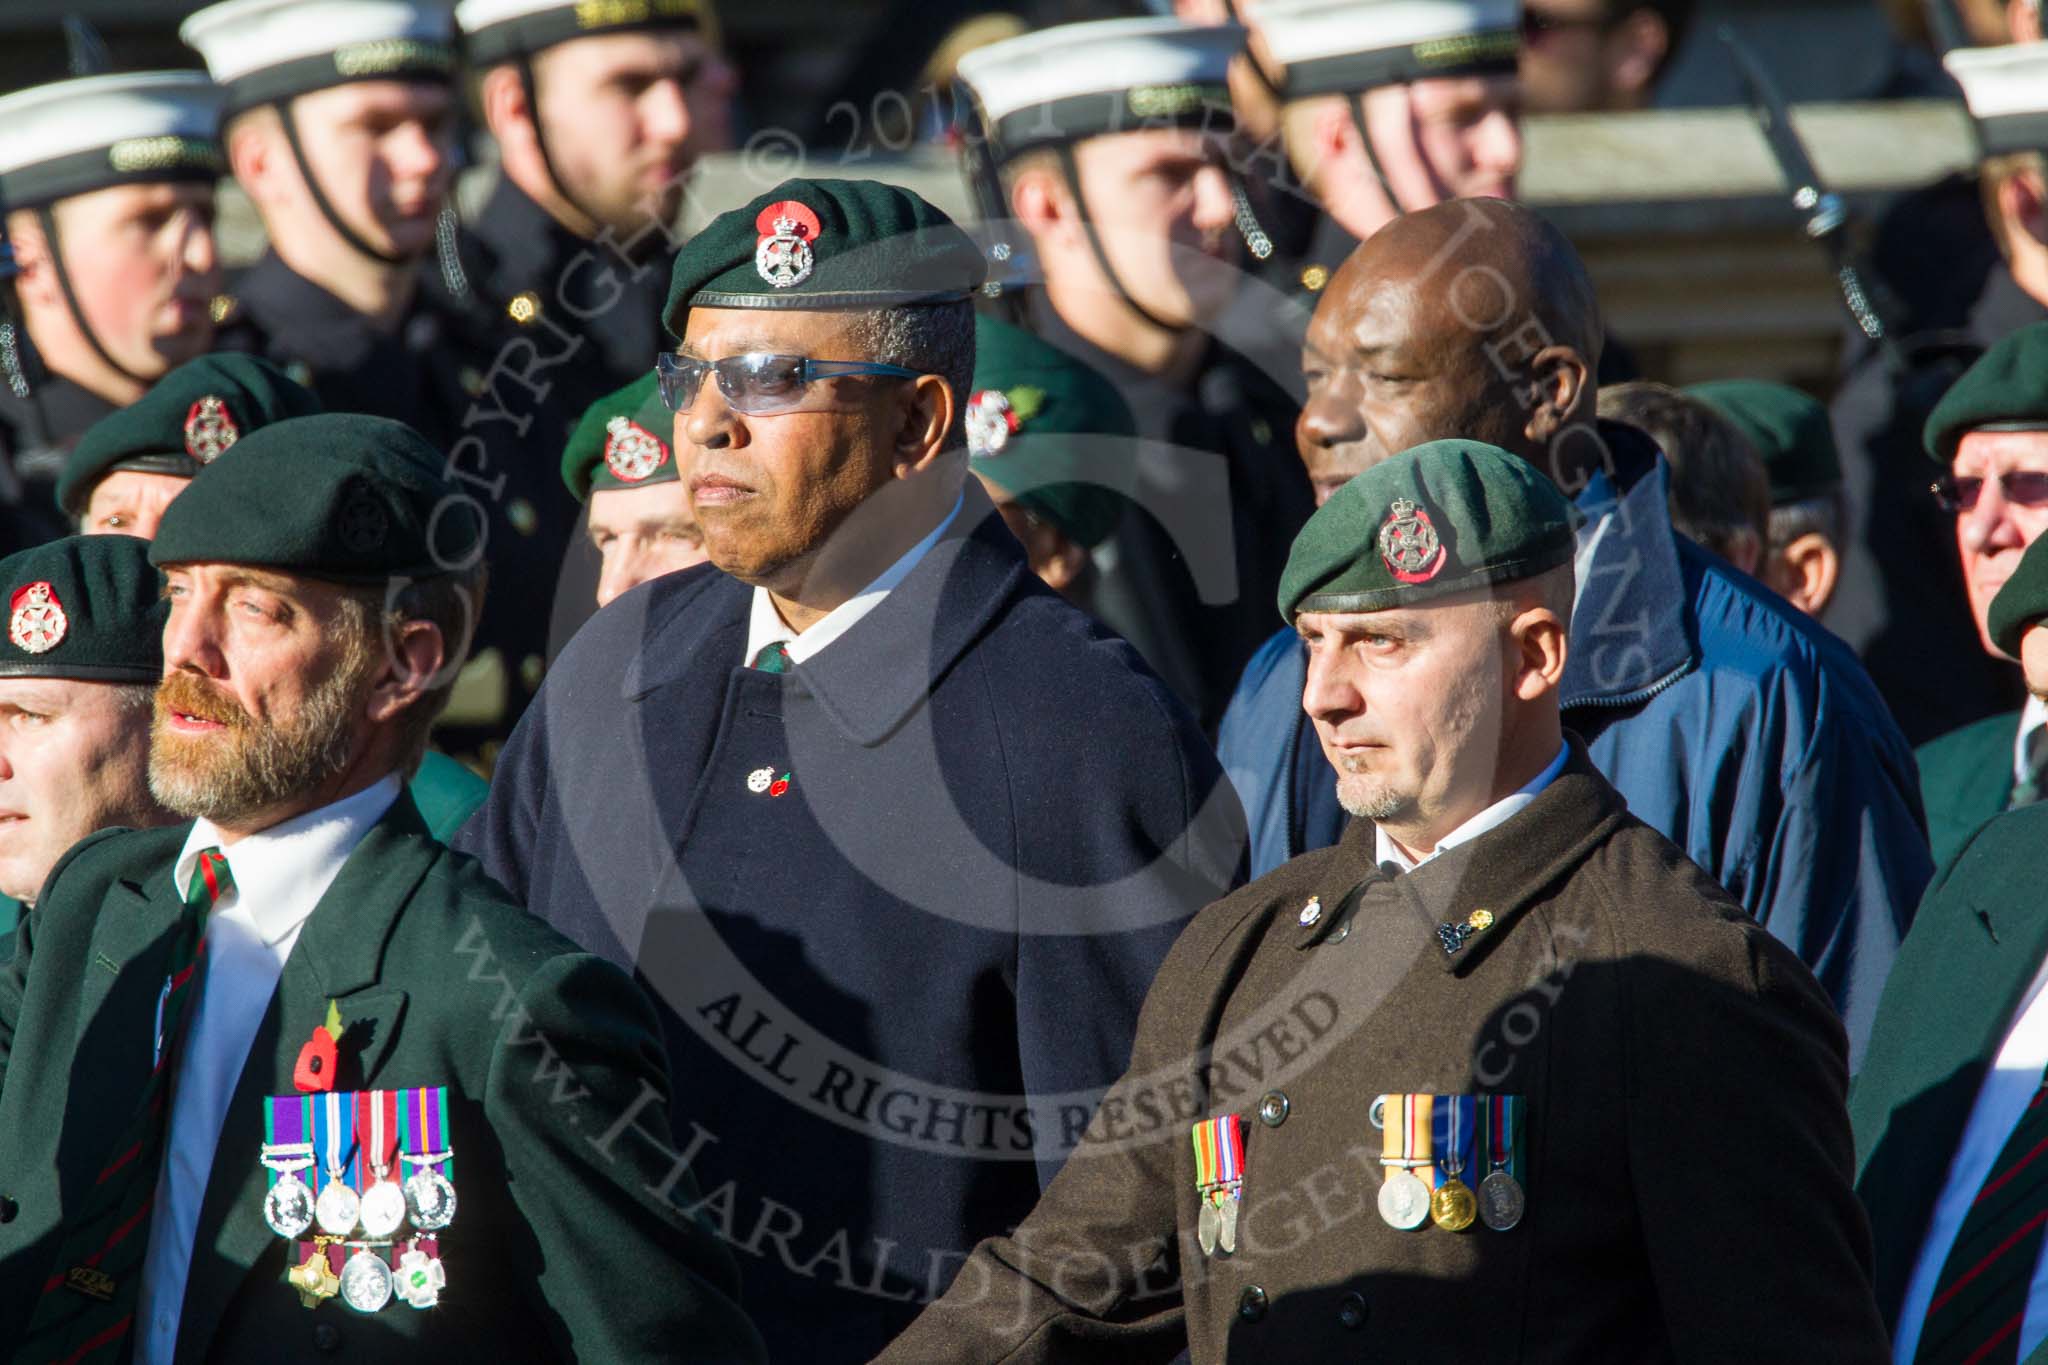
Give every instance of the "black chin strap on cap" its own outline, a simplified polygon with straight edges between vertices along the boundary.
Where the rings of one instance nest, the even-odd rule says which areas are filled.
[[[289,147],[301,176],[321,214],[349,246],[367,258],[388,266],[401,267],[413,264],[417,257],[400,256],[382,251],[367,242],[343,220],[326,195],[304,152],[290,101],[282,100],[275,104]]]
[[[1140,303],[1124,285],[1114,268],[1098,235],[1081,184],[1072,143],[1060,143],[1056,151],[1063,176],[1078,208],[1085,235],[1101,270],[1121,300],[1146,321],[1163,331],[1171,333],[1185,330],[1161,319]]]
[[[1397,215],[1407,211],[1381,166],[1367,123],[1365,113],[1365,93],[1346,96],[1346,106],[1360,141],[1368,166],[1389,204]]]
[[[146,386],[154,382],[133,372],[113,358],[83,314],[65,261],[52,211],[47,205],[35,209],[38,224],[44,236],[48,253],[60,290],[75,324],[98,358],[112,370],[135,383]]]
[[[26,406],[31,426],[30,438],[38,448],[51,445],[51,425],[43,406],[42,396],[32,380],[36,357],[25,327],[15,284],[19,268],[4,228],[4,217],[0,217],[0,379],[14,396]],[[13,470],[4,460],[0,460],[0,479],[13,479]]]
[[[555,166],[543,127],[535,78],[530,56],[522,54],[515,61],[542,166],[556,195],[601,233],[605,225],[601,217],[591,211],[572,194]]]

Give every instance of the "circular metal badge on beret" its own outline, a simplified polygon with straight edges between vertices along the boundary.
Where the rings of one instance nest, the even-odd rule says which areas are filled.
[[[612,417],[606,424],[605,463],[610,472],[622,482],[635,483],[644,480],[668,462],[670,455],[669,447],[653,433],[625,416]]]
[[[224,401],[217,396],[207,395],[192,404],[183,425],[183,434],[186,454],[203,465],[209,463],[234,444],[241,433]]]
[[[359,494],[343,508],[338,521],[339,534],[345,548],[354,553],[363,554],[375,549],[384,539],[388,530],[388,518],[383,508],[366,494]]]
[[[756,226],[759,239],[755,256],[756,270],[763,280],[778,289],[791,288],[806,281],[814,271],[815,257],[811,244],[820,235],[821,225],[817,216],[810,208],[798,201],[787,200],[768,205],[757,217]]]
[[[68,617],[51,584],[46,581],[36,581],[17,589],[10,599],[9,639],[14,645],[27,653],[40,655],[54,648],[64,640],[68,632]]]
[[[1441,571],[1448,558],[1428,514],[1411,500],[1395,499],[1378,533],[1378,548],[1388,571],[1400,582],[1414,585],[1430,581]]]

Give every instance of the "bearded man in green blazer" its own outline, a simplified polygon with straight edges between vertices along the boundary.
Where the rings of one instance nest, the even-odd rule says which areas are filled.
[[[278,422],[248,435],[203,467],[166,512],[149,557],[165,574],[164,668],[151,737],[149,784],[160,803],[190,822],[153,831],[103,831],[72,848],[44,883],[0,979],[0,1341],[20,1361],[266,1361],[324,1355],[382,1361],[760,1360],[760,1341],[738,1307],[732,1259],[694,1216],[686,1148],[667,1129],[668,1070],[651,1008],[628,978],[532,919],[474,865],[433,841],[404,786],[461,660],[474,612],[483,525],[448,481],[441,456],[402,423],[322,414]]]

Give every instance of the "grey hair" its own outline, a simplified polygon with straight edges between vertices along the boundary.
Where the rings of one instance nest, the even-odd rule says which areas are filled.
[[[954,417],[943,448],[949,450],[965,445],[965,419],[976,360],[975,312],[969,301],[904,306],[856,314],[848,338],[859,353],[857,358],[901,367],[944,378],[953,392]]]
[[[1848,520],[1845,494],[1838,489],[1833,492],[1799,500],[1773,508],[1769,518],[1769,544],[1772,551],[1780,551],[1805,534],[1819,534],[1840,548]]]

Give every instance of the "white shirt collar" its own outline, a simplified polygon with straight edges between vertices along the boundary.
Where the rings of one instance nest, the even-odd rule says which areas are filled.
[[[2041,697],[2030,694],[2021,713],[2015,741],[2014,760],[2015,785],[2028,781],[2030,775],[2028,761],[2029,740],[2032,733],[2048,723],[2048,704]]]
[[[964,489],[942,522],[867,586],[802,632],[793,631],[782,618],[766,588],[754,588],[750,616],[748,641],[743,661],[749,665],[769,643],[783,642],[793,663],[804,663],[846,633],[899,585],[938,542],[959,515],[964,504]]]
[[[266,944],[274,946],[301,926],[356,846],[396,800],[402,788],[400,776],[394,772],[363,790],[228,845],[212,821],[196,820],[173,867],[173,888],[181,898],[203,850],[222,847],[234,886],[232,903],[225,896],[216,909],[232,904],[243,906]]]
[[[1529,805],[1562,771],[1568,759],[1569,746],[1561,746],[1557,756],[1534,778],[1522,788],[1479,812],[1441,839],[1432,853],[1419,861],[1411,860],[1382,829],[1375,827],[1375,859],[1383,865],[1391,863],[1405,873],[1454,847],[1477,838],[1503,823]]]

